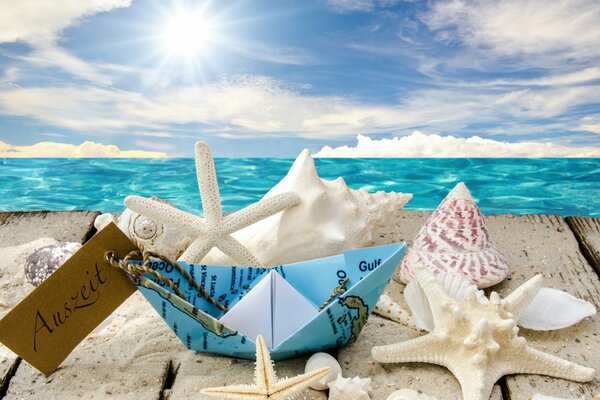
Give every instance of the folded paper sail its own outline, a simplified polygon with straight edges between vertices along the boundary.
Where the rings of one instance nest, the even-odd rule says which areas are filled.
[[[294,302],[301,298],[307,303],[302,306],[302,317],[294,318],[293,331],[271,330],[271,356],[276,360],[294,357],[307,353],[343,346],[356,339],[377,301],[402,258],[406,247],[404,243],[349,250],[340,255],[268,268],[229,266],[218,266],[178,263],[216,300],[230,310],[227,314],[210,303],[170,265],[162,261],[153,261],[150,267],[172,280],[188,301],[177,296],[149,275],[141,277],[136,286],[176,334],[189,349],[249,359],[255,359],[254,331],[250,330],[243,334],[238,320],[227,325],[227,320],[233,320],[239,310],[248,313],[255,307],[253,314],[266,325],[273,322],[273,312],[282,319],[286,313],[293,314],[295,310]],[[345,293],[337,297],[321,311],[310,313],[309,308],[317,310],[345,279],[349,280]],[[278,295],[278,288],[282,288],[280,298],[275,300],[275,307],[279,304],[283,309],[273,308],[273,297]]]
[[[259,335],[263,336],[269,348],[274,348],[318,314],[318,307],[314,306],[306,299],[276,271],[271,271],[247,294],[228,311],[224,316],[220,318],[220,322],[236,330],[247,337],[254,338]]]

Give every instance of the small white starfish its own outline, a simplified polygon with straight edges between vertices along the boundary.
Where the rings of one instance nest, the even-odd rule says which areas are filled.
[[[178,227],[195,239],[181,256],[179,260],[191,263],[200,262],[212,248],[216,247],[241,265],[246,266],[262,266],[261,262],[253,254],[230,234],[296,204],[301,200],[294,192],[288,192],[263,199],[245,208],[223,217],[219,189],[212,154],[207,144],[203,142],[196,142],[195,149],[197,178],[204,214],[204,218],[180,210],[167,204],[138,196],[128,196],[125,200],[126,207],[146,217],[167,225]]]
[[[283,400],[292,398],[306,388],[312,383],[327,375],[331,369],[328,366],[314,371],[291,378],[287,378],[282,380],[278,380],[270,356],[268,349],[262,336],[259,335],[256,340],[256,364],[254,385],[235,385],[222,387],[202,389],[201,393],[212,397],[217,397],[224,400],[228,399],[235,400]]]
[[[446,294],[436,281],[433,274],[420,265],[414,269],[416,278],[423,289],[430,304],[434,322],[434,328],[429,334],[397,344],[375,347],[371,351],[375,360],[386,363],[411,362],[420,362],[438,364],[446,367],[455,375],[462,388],[464,400],[485,400],[489,399],[494,383],[504,375],[513,374],[542,374],[582,382],[590,381],[595,373],[594,369],[587,368],[535,349],[527,345],[525,338],[518,336],[519,329],[516,325],[518,318],[535,296],[542,284],[542,275],[535,276],[502,300],[497,293],[491,293],[490,301],[484,304],[476,298],[477,287],[473,285],[468,288],[462,301],[457,301]]]

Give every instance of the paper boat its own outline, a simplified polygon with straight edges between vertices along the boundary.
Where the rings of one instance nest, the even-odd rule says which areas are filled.
[[[322,310],[270,350],[273,359],[279,360],[342,346],[356,339],[367,320],[374,306],[403,257],[406,248],[405,243],[349,250],[339,255],[279,266],[274,268],[265,268],[230,266],[219,266],[179,263],[215,300],[231,310],[245,295],[274,269],[289,284],[317,309],[330,297],[335,288],[345,279],[349,279],[346,292],[338,296]],[[175,295],[167,288],[161,286],[149,275],[141,277],[136,286],[186,346],[190,349],[202,352],[216,353],[240,358],[255,359],[255,337],[248,337],[219,321],[225,313],[207,301],[170,265],[161,261],[151,262],[151,267],[172,280],[186,297],[186,301]]]

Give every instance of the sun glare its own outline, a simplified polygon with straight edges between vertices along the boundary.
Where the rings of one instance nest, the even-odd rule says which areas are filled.
[[[213,30],[209,22],[200,12],[192,12],[188,13],[180,13],[173,16],[169,19],[165,27],[163,35],[164,45],[169,53],[189,57],[199,55],[213,39]]]

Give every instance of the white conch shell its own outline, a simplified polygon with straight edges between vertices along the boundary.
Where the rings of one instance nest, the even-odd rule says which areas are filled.
[[[232,234],[242,244],[266,266],[272,266],[338,254],[347,249],[373,245],[376,238],[375,230],[385,226],[386,222],[412,198],[411,194],[379,192],[372,194],[363,189],[359,190],[350,189],[342,178],[331,181],[322,180],[317,173],[313,159],[308,150],[304,150],[297,158],[285,177],[268,192],[265,197],[291,191],[297,193],[301,200],[299,204]],[[203,261],[210,264],[225,265],[231,264],[232,260],[214,248]]]
[[[336,380],[328,384],[330,389],[328,399],[331,400],[370,400],[368,392],[370,390],[371,380],[370,378],[362,378],[358,377],[350,378],[343,378],[341,374],[339,374]]]
[[[412,280],[404,289],[404,297],[412,313],[412,318],[416,327],[423,330],[430,331],[433,329],[433,318],[431,308],[426,296],[423,290],[416,280]],[[466,291],[472,284],[466,279],[460,276],[453,274],[440,274],[435,276],[435,280],[448,295],[458,301],[462,301]],[[482,290],[478,290],[475,292],[478,300],[484,304],[489,302]]]
[[[321,352],[312,355],[307,361],[305,368],[305,373],[307,373],[315,371],[325,367],[329,367],[330,371],[327,375],[311,384],[310,387],[315,390],[326,390],[328,387],[328,383],[333,381],[342,373],[340,364],[338,362],[334,357],[327,353]]]
[[[426,395],[410,389],[402,389],[394,392],[385,400],[439,400],[435,397]]]
[[[414,265],[422,265],[436,274],[443,273],[455,273],[463,276],[481,288],[489,287],[502,281],[507,275],[509,268],[505,259],[496,249],[493,245],[483,217],[466,186],[461,182],[447,195],[420,230],[410,246],[401,264],[399,274],[402,282],[407,283],[412,279]]]
[[[536,330],[554,330],[564,328],[573,325],[590,316],[595,315],[596,311],[595,307],[589,302],[576,298],[566,292],[551,288],[541,288],[531,304],[526,308],[518,322],[519,325],[525,328]]]
[[[113,214],[104,213],[95,218],[94,224],[95,228],[99,231],[111,222],[115,223],[129,238],[134,239],[138,242],[143,245],[146,250],[159,254],[173,260],[177,259],[185,251],[192,239],[180,230],[172,227],[166,226],[158,222],[143,216],[127,208],[117,219]],[[153,200],[169,204],[171,204],[159,198],[153,197]]]
[[[414,322],[411,314],[407,310],[403,309],[400,305],[395,302],[387,295],[384,294],[380,296],[373,310],[373,312],[383,317],[410,327],[416,327]]]

